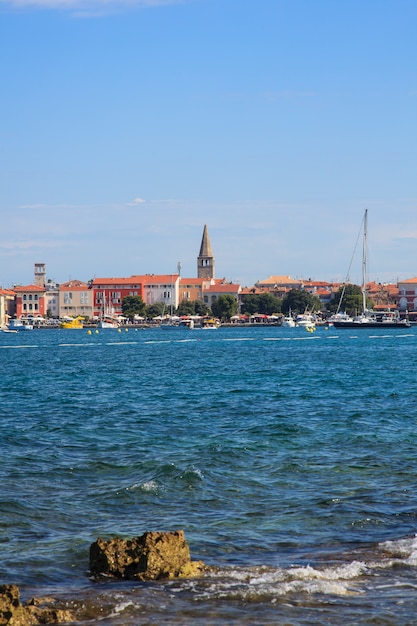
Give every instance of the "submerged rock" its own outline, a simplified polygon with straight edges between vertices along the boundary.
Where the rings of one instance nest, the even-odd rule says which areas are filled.
[[[123,579],[154,580],[166,578],[191,577],[199,576],[208,569],[202,561],[194,562],[190,561],[190,551],[185,539],[183,530],[168,532],[145,532],[142,536],[129,539],[113,538],[107,541],[98,538],[90,547],[90,570],[93,575],[108,575]]]
[[[69,611],[60,609],[53,606],[54,600],[44,600],[34,599],[26,605],[23,605],[20,600],[20,591],[18,586],[11,584],[5,585],[0,585],[0,626],[35,626],[39,624],[53,624],[73,621],[73,616]]]

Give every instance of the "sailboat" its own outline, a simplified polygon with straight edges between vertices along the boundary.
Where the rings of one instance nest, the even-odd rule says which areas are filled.
[[[103,309],[98,323],[96,328],[103,329],[118,329],[119,325],[118,321],[113,317],[110,311],[110,306],[108,302],[106,306],[106,301],[105,292],[103,292]],[[109,298],[110,301],[110,295]]]
[[[375,311],[367,309],[367,294],[366,290],[367,280],[367,208],[364,213],[363,224],[363,241],[362,264],[362,312],[358,315],[352,318],[342,319],[333,319],[333,326],[337,328],[397,328],[410,327],[408,320],[400,318],[398,310]]]

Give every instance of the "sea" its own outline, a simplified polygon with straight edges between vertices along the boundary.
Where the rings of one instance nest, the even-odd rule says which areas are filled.
[[[116,626],[205,625],[334,625],[405,626],[417,623],[417,329],[339,329],[318,327],[315,332],[271,326],[236,327],[201,329],[47,330],[0,334],[0,582],[19,584],[23,602],[35,597],[53,597],[76,616],[74,623]],[[202,560],[212,569],[201,578],[144,582],[92,578],[89,571],[89,546],[99,538],[136,537],[147,531],[169,531],[183,529],[193,560]]]

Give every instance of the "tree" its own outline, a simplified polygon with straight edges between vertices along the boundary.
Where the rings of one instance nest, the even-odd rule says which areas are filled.
[[[146,316],[149,320],[155,317],[160,316],[163,314],[165,307],[163,302],[157,302],[155,303],[147,306],[145,310]]]
[[[220,296],[213,302],[211,307],[213,315],[221,319],[229,319],[237,313],[238,308],[238,304],[236,300],[233,296],[228,294],[225,294]]]
[[[146,306],[141,296],[125,296],[122,301],[122,312],[124,316],[132,320],[135,315],[143,316],[145,312]]]
[[[275,296],[269,293],[264,293],[262,294],[250,294],[242,296],[242,301],[241,312],[250,315],[257,313],[261,314],[270,315],[281,312],[282,301]]]
[[[349,315],[357,315],[362,311],[363,305],[363,294],[362,289],[360,286],[353,284],[347,284],[339,289],[329,307],[331,311],[335,311],[338,309],[345,312]],[[367,298],[366,303],[367,308],[373,308],[373,301]]]
[[[195,309],[195,314],[197,315],[204,316],[210,313],[210,309],[206,303],[200,300],[196,300],[194,301]]]
[[[306,310],[310,311],[320,311],[322,307],[322,304],[319,298],[303,290],[293,289],[288,292],[288,294],[283,298],[281,310],[286,315],[291,309],[291,312],[296,314],[305,312]]]
[[[179,316],[186,315],[194,315],[195,313],[195,302],[193,301],[187,300],[183,300],[179,305],[176,311],[177,315],[181,315]]]

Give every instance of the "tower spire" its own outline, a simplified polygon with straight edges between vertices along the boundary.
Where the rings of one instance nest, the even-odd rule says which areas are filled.
[[[203,234],[200,249],[200,251],[197,262],[197,274],[198,278],[205,278],[209,279],[214,278],[214,258],[213,254],[209,235],[207,225],[204,226]]]

